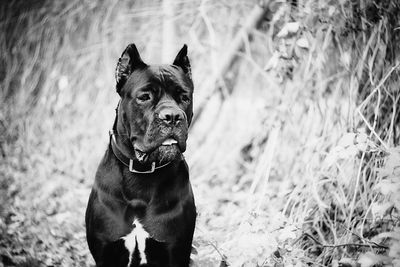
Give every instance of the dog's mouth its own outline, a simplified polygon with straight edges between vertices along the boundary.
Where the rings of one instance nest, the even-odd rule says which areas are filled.
[[[159,145],[153,148],[146,151],[141,150],[137,145],[134,145],[135,156],[139,162],[143,163],[150,162],[156,162],[161,164],[173,160],[179,154],[181,153],[181,149],[177,140],[173,138],[167,138]]]

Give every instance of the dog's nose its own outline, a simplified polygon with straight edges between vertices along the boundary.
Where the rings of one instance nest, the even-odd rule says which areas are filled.
[[[176,109],[172,108],[163,108],[159,113],[158,117],[166,123],[172,125],[179,123],[183,118],[183,116],[182,112]]]

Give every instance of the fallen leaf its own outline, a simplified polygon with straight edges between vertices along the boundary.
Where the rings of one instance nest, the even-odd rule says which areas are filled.
[[[276,66],[277,68],[279,62],[280,54],[279,52],[274,52],[273,54],[264,67],[264,70],[267,71],[271,70],[272,69],[276,69]]]
[[[293,226],[287,226],[279,231],[280,235],[279,233],[278,239],[282,241],[284,241],[290,239],[295,239],[296,237],[296,228]]]
[[[296,41],[296,45],[302,48],[307,49],[309,48],[309,44],[308,40],[304,37],[301,38]]]
[[[383,180],[376,185],[376,187],[381,193],[385,195],[389,195],[391,193],[398,193],[399,189],[398,183],[393,182],[395,181],[387,180]]]
[[[343,258],[339,261],[338,266],[341,267],[357,267],[357,262],[354,260],[350,258]]]
[[[356,135],[355,133],[345,133],[341,138],[338,143],[338,145],[344,147],[353,146],[354,144],[355,139]]]
[[[277,37],[282,38],[288,36],[289,34],[293,34],[297,32],[299,30],[300,26],[298,22],[290,22],[286,24],[282,28],[277,35]]]
[[[390,261],[389,257],[381,255],[374,254],[373,252],[366,252],[366,253],[359,256],[358,263],[359,263],[361,267],[369,267],[380,264],[385,264],[390,262]]]
[[[392,203],[387,202],[385,203],[373,203],[371,206],[371,211],[375,219],[376,218],[382,218],[389,213],[390,213],[390,211],[394,206],[394,204]]]

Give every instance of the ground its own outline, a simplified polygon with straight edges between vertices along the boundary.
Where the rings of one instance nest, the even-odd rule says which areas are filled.
[[[400,257],[399,196],[400,159],[399,26],[400,5],[394,1],[289,1],[272,2],[255,29],[246,30],[238,50],[231,54],[229,47],[259,1],[174,1],[177,28],[176,53],[184,42],[188,44],[195,87],[195,114],[201,114],[191,128],[185,157],[188,162],[198,213],[194,242],[198,253],[192,257],[196,266],[398,266]],[[15,1],[0,8],[2,16],[0,45],[0,104],[0,266],[94,266],[85,239],[84,213],[97,166],[107,146],[108,132],[112,125],[118,100],[115,90],[114,72],[117,58],[129,42],[136,42],[145,62],[160,62],[162,47],[161,32],[163,15],[160,1],[134,2],[108,0],[97,2],[79,0],[54,2],[42,0],[28,5],[23,1]],[[231,58],[228,68],[221,72],[218,63]],[[210,78],[216,73],[220,75],[216,81]]]

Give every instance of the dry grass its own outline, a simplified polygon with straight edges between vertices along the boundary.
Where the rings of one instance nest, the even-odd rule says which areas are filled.
[[[400,260],[399,196],[400,158],[399,24],[400,5],[392,1],[364,1],[335,3],[331,1],[296,1],[297,6],[283,1],[272,3],[265,21],[254,31],[216,91],[206,87],[207,78],[216,70],[219,60],[257,1],[182,1],[175,1],[177,33],[176,50],[185,42],[189,47],[198,104],[209,96],[203,113],[192,129],[187,153],[199,214],[195,237],[199,254],[194,258],[198,266],[218,266],[222,259],[232,266],[301,266],[305,265],[366,266],[398,265]],[[0,266],[43,265],[81,266],[93,264],[85,242],[83,215],[95,169],[107,143],[107,131],[111,126],[117,101],[113,77],[116,60],[126,44],[135,41],[149,62],[160,62],[162,14],[160,1],[56,1],[43,1],[27,5],[24,0],[0,5],[0,84],[0,151],[2,155],[0,168]]]

